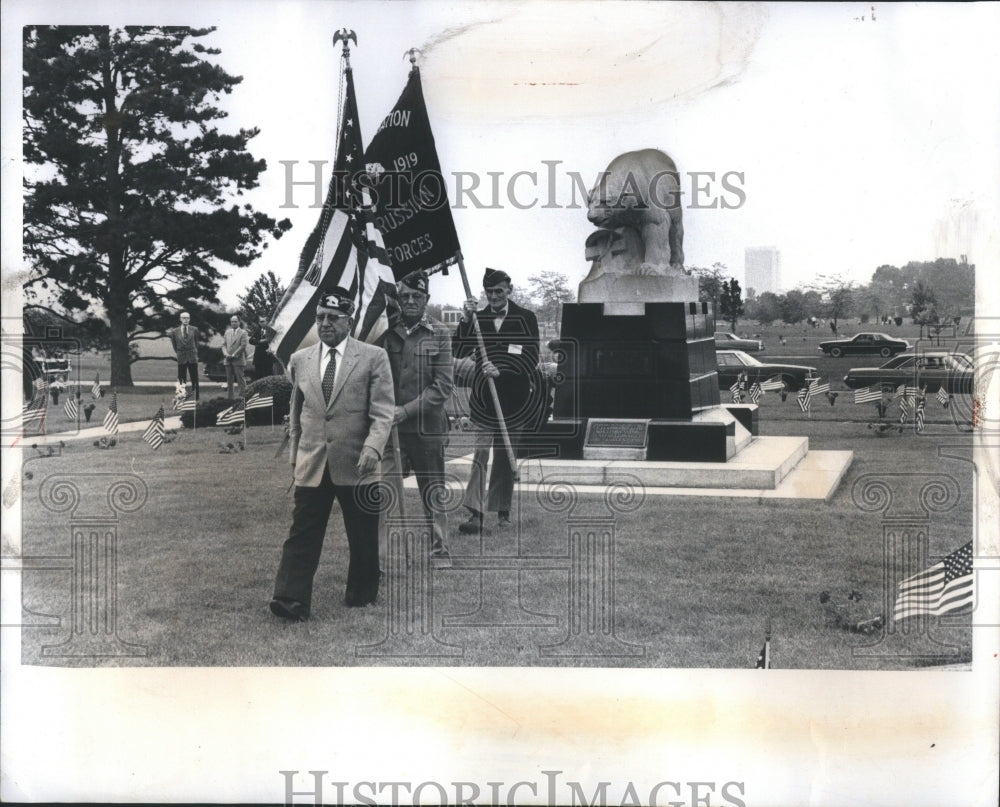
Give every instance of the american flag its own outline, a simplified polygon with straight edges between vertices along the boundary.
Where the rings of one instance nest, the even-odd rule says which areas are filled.
[[[34,434],[45,434],[45,421],[47,409],[47,399],[45,391],[39,392],[36,386],[35,392],[29,402],[25,404],[22,410],[22,432],[27,435],[29,427],[34,428]]]
[[[866,387],[861,389],[856,390],[854,394],[854,404],[860,404],[881,401],[883,394],[881,388],[870,387]]]
[[[760,387],[763,392],[770,391],[778,391],[784,389],[784,381],[779,378],[773,378],[759,383]]]
[[[899,398],[915,398],[920,392],[919,388],[914,386],[900,385],[895,389],[894,397]]]
[[[937,400],[941,403],[943,407],[947,408],[949,405],[951,397],[943,386],[938,389],[936,394]]]
[[[267,408],[273,406],[273,395],[262,396],[258,393],[254,393],[246,402],[245,409],[250,410],[250,409]]]
[[[229,407],[216,415],[216,425],[231,425],[244,422],[245,416],[245,411],[243,401],[237,406]]]
[[[811,382],[808,395],[813,396],[821,394],[825,394],[830,392],[830,387],[829,382],[824,382],[820,383],[820,379],[816,378]]]
[[[101,391],[102,389],[100,379],[99,371],[95,373],[95,379],[91,389],[92,391],[92,396],[96,399],[101,397]]]
[[[799,391],[797,397],[797,402],[802,412],[807,412],[810,407],[810,398],[809,389],[807,386],[803,386]]]
[[[395,279],[389,266],[378,261],[376,257],[384,252],[380,237],[372,226],[371,241],[368,236],[368,214],[357,176],[365,174],[365,162],[352,71],[345,72],[346,85],[344,106],[334,171],[319,222],[307,240],[300,257],[298,271],[278,306],[271,323],[275,331],[269,349],[286,365],[292,353],[315,342],[314,311],[320,295],[339,285],[354,296],[357,305],[354,336],[371,343],[387,329],[389,311],[397,308]]]
[[[745,376],[741,373],[731,387],[729,388],[732,396],[732,403],[742,403],[742,390],[744,389],[745,381]]]
[[[162,404],[157,413],[145,429],[142,437],[154,450],[159,448],[163,444],[165,434],[164,421],[165,413]]]
[[[907,397],[901,397],[899,401],[900,412],[899,419],[899,424],[904,424],[909,416],[910,399]]]
[[[906,579],[900,583],[893,614],[894,621],[924,614],[938,616],[956,611],[973,604],[972,545],[970,541],[942,561],[921,572]]]
[[[65,401],[63,409],[68,419],[76,421],[79,416],[79,410],[76,395],[70,394]]]
[[[926,397],[922,394],[917,400],[915,414],[915,428],[917,433],[921,433],[924,429],[924,412]]]
[[[104,418],[103,423],[104,429],[110,434],[117,434],[119,430],[119,418],[117,396],[116,392],[112,392],[111,400],[109,405],[109,409]]]
[[[759,382],[755,382],[749,389],[749,397],[753,404],[757,404],[760,399],[764,394],[761,384]]]
[[[197,403],[193,390],[187,393],[184,397],[180,398],[175,397],[173,405],[174,409],[178,411],[194,411],[197,407]]]
[[[755,664],[755,669],[770,669],[770,638],[768,635],[765,639],[764,644],[758,654]]]

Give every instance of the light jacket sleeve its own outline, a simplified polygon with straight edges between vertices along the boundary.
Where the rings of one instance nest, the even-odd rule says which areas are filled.
[[[390,435],[395,407],[394,389],[390,363],[386,352],[378,347],[372,355],[369,378],[369,430],[364,445],[373,449],[381,458]]]

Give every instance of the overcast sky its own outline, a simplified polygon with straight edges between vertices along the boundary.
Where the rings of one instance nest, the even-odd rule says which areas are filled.
[[[569,209],[574,171],[588,184],[618,153],[647,146],[664,149],[683,173],[715,172],[699,202],[740,201],[717,182],[727,171],[746,196],[742,207],[692,209],[691,179],[684,180],[686,265],[724,264],[742,282],[746,246],[775,245],[781,252],[785,288],[834,272],[864,283],[879,264],[965,255],[976,261],[977,240],[996,209],[1000,176],[1000,64],[996,46],[1000,9],[995,5],[794,5],[595,3],[365,3],[269,0],[199,3],[175,0],[169,3],[119,4],[5,4],[5,44],[10,43],[11,21],[167,23],[218,26],[212,38],[224,68],[245,80],[224,102],[234,126],[261,127],[250,148],[270,166],[263,183],[249,198],[259,210],[293,220],[293,230],[268,248],[258,263],[225,281],[221,297],[228,303],[262,272],[271,269],[285,282],[293,275],[301,246],[317,218],[312,189],[296,185],[292,198],[298,209],[282,209],[286,196],[284,160],[297,161],[294,180],[311,179],[310,160],[333,160],[340,58],[330,39],[340,26],[358,33],[352,59],[365,144],[398,97],[407,77],[406,49],[420,47],[423,86],[444,172],[471,172],[483,178],[475,197],[490,203],[489,172],[499,172],[500,209],[477,209],[469,197],[458,198],[450,178],[456,225],[474,288],[485,265],[507,269],[518,284],[544,269],[564,272],[574,284],[585,275],[584,242],[591,229],[583,209]],[[442,303],[462,297],[457,274],[432,281],[432,295]],[[537,173],[537,189],[525,175],[515,181],[516,201],[532,209],[516,209],[507,197],[507,183],[518,170]],[[557,161],[553,188],[545,161]],[[20,259],[5,248],[5,267]]]

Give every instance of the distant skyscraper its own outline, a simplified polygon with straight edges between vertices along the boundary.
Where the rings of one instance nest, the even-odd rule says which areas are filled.
[[[748,247],[745,251],[745,284],[748,289],[754,289],[757,295],[767,292],[778,293],[781,286],[780,267],[780,253],[776,247],[772,246]]]

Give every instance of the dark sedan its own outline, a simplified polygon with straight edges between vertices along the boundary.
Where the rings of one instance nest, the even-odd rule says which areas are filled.
[[[846,386],[853,389],[876,385],[880,385],[895,388],[902,384],[918,387],[925,387],[929,393],[934,393],[942,387],[951,394],[971,394],[973,389],[974,367],[970,358],[965,354],[937,351],[918,354],[898,355],[879,367],[851,368],[843,379]]]
[[[715,332],[714,337],[716,350],[738,350],[756,352],[762,351],[764,349],[762,341],[758,339],[742,338],[730,332]]]
[[[824,353],[835,358],[845,355],[854,354],[876,354],[886,358],[911,349],[909,341],[894,338],[884,333],[858,333],[854,337],[820,342],[819,349]]]
[[[816,375],[816,367],[762,362],[742,351],[736,350],[718,350],[716,354],[720,387],[726,389],[731,387],[741,373],[746,373],[748,384],[777,378],[783,381],[786,389],[796,391],[806,384],[806,379]]]

